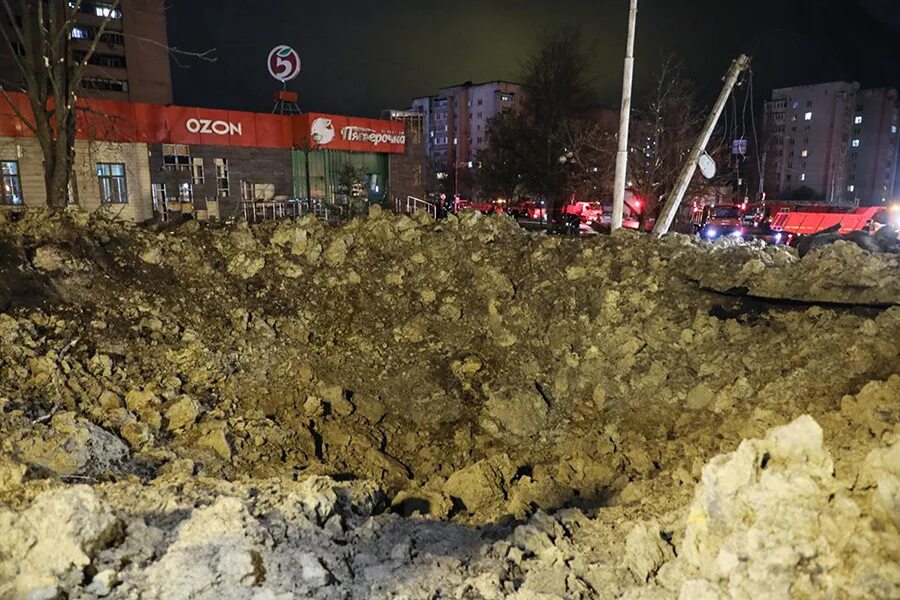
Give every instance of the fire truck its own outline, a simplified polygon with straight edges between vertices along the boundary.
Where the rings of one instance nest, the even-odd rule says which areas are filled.
[[[706,239],[712,240],[725,235],[763,239],[772,243],[790,244],[798,235],[810,235],[839,224],[841,234],[856,230],[867,230],[876,221],[885,222],[887,209],[883,207],[862,207],[779,201],[754,203],[728,204],[713,206],[695,206],[692,210],[692,222],[697,232]],[[891,210],[899,216],[898,208],[894,206]]]
[[[744,224],[743,219],[747,208],[747,204],[718,204],[713,206],[707,205],[694,207],[692,211],[691,220],[695,230],[705,239],[711,240],[725,236],[741,237],[744,233]]]

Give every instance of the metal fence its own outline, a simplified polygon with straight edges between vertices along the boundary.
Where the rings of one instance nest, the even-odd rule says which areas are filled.
[[[407,196],[405,200],[399,197],[395,198],[395,211],[399,213],[412,214],[417,211],[424,211],[436,219],[437,217],[437,205],[412,196]]]

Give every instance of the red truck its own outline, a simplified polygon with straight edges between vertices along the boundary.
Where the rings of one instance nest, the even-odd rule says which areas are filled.
[[[881,211],[885,211],[884,207],[860,207],[851,211],[843,212],[827,212],[792,210],[783,210],[772,217],[771,226],[773,230],[785,232],[794,235],[810,235],[840,223],[839,233],[847,233],[851,231],[867,229]]]

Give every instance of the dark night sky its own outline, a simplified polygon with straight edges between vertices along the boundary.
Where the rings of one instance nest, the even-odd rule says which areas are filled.
[[[303,73],[288,86],[299,93],[302,110],[369,116],[378,115],[383,108],[405,108],[412,97],[436,93],[438,87],[470,80],[518,79],[521,66],[542,34],[566,26],[580,26],[587,51],[594,60],[592,78],[601,102],[615,107],[619,100],[628,0],[456,0],[451,2],[389,0],[169,0],[169,45],[185,50],[216,49],[217,61],[211,64],[191,57],[178,57],[183,66],[172,65],[176,104],[269,112],[277,84],[267,73],[265,62],[270,47],[283,43],[294,46],[303,60]],[[675,53],[709,100],[716,92],[731,59],[742,51],[752,56],[756,95],[767,94],[771,87],[835,80],[857,80],[865,86],[900,86],[900,0],[639,0],[635,93],[647,89],[663,57]]]

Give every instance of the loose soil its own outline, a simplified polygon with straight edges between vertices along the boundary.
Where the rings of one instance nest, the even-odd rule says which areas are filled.
[[[627,232],[576,240],[525,232],[510,219],[468,214],[437,222],[374,211],[369,217],[334,228],[310,218],[258,225],[141,227],[70,213],[31,212],[0,227],[0,598],[710,598],[897,598],[900,591],[900,256],[869,253],[844,241],[799,257],[790,249],[724,242],[711,246],[677,234],[657,240]]]

